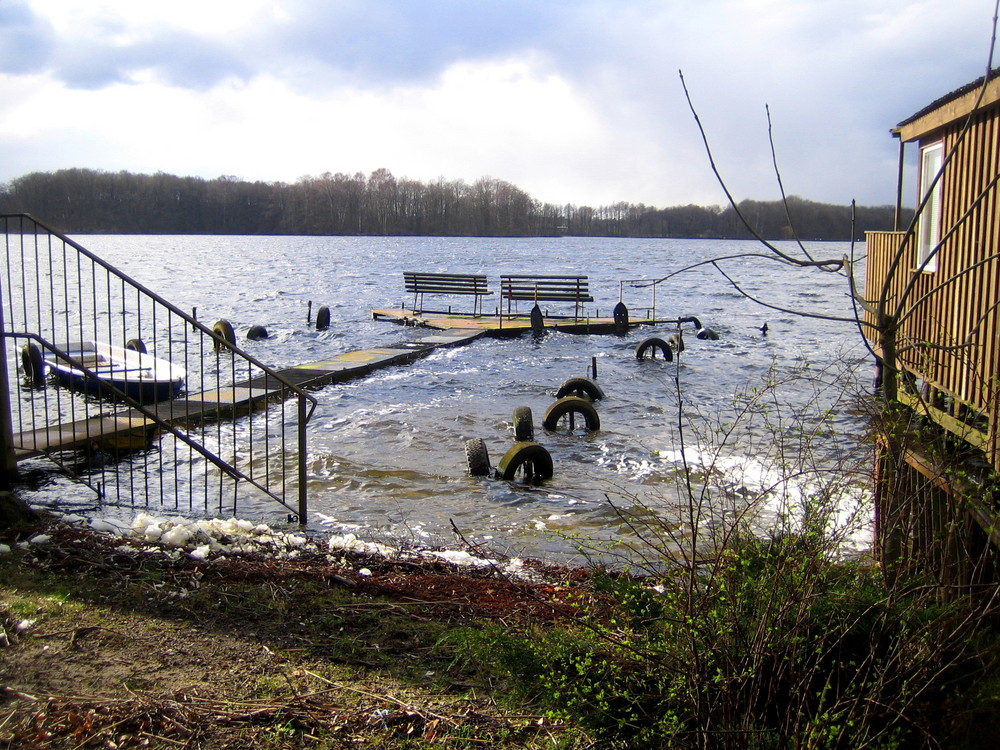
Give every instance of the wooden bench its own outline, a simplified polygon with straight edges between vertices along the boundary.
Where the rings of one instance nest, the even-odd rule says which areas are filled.
[[[411,272],[404,272],[406,292],[414,294],[413,313],[423,312],[423,295],[428,294],[453,295],[471,295],[475,297],[472,316],[482,315],[482,298],[493,293],[487,288],[487,279],[486,275],[470,274],[454,274]],[[452,314],[450,305],[446,313]]]
[[[574,302],[574,317],[579,318],[583,302],[593,302],[593,298],[589,292],[588,276],[512,275],[501,275],[501,298],[507,301],[507,313],[511,314],[511,303],[520,300],[537,302],[541,301]]]

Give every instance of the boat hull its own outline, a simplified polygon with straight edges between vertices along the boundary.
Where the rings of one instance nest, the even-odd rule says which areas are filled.
[[[152,403],[171,399],[182,393],[186,371],[176,365],[148,354],[97,342],[82,342],[68,345],[65,350],[71,361],[60,358],[51,353],[46,354],[45,363],[49,372],[62,385],[97,397],[114,399],[120,397],[116,390],[140,403]],[[89,369],[92,374],[85,372],[82,367]]]

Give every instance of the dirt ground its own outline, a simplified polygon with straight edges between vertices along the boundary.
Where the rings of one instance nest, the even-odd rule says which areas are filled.
[[[147,546],[50,522],[0,537],[13,551],[0,555],[0,748],[97,748],[590,747],[580,733],[503,699],[503,680],[464,656],[463,639],[486,624],[517,629],[557,620],[569,612],[565,600],[578,573],[537,568],[535,584],[506,580],[488,571],[457,569],[449,565],[314,554],[287,561],[251,556],[198,560],[149,552]],[[48,543],[21,548],[17,543],[41,532],[49,536]]]

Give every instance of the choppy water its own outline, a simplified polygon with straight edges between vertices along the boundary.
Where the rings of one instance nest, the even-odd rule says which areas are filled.
[[[720,334],[720,341],[696,341],[688,328],[687,347],[678,364],[635,360],[634,346],[645,337],[671,333],[671,326],[636,330],[623,337],[551,334],[542,339],[484,340],[315,392],[320,402],[309,431],[310,528],[419,539],[426,543],[453,543],[452,522],[469,538],[509,553],[575,561],[580,538],[612,541],[631,536],[620,528],[621,517],[641,505],[659,509],[674,535],[691,531],[678,511],[682,421],[687,458],[714,464],[715,511],[738,514],[748,498],[766,499],[755,515],[765,524],[779,493],[763,491],[786,483],[774,463],[835,462],[855,448],[860,423],[836,396],[849,377],[823,371],[830,364],[864,359],[856,327],[767,309],[748,300],[709,266],[677,277],[656,292],[659,316],[696,316]],[[397,342],[416,333],[370,317],[370,310],[403,302],[403,270],[486,273],[496,290],[500,273],[579,273],[589,275],[596,307],[606,316],[618,300],[620,279],[658,278],[698,260],[760,249],[750,242],[563,238],[541,239],[137,236],[79,236],[74,239],[184,309],[196,308],[200,320],[230,319],[239,333],[260,323],[272,334],[268,340],[243,343],[250,353],[277,367],[321,360],[338,353]],[[843,278],[748,259],[726,265],[742,286],[777,307],[849,317],[851,308]],[[539,439],[554,457],[555,477],[537,487],[467,476],[463,440],[483,437],[495,463],[512,442],[511,413],[521,404],[532,407]],[[603,429],[593,435],[546,434],[537,427],[558,386],[569,377],[587,375],[593,357],[607,398],[598,404]],[[786,383],[751,422],[734,424],[733,396],[808,366],[817,376]],[[319,333],[306,327],[307,301],[331,308],[331,328]],[[817,257],[838,257],[850,250],[843,242],[810,245]],[[633,309],[650,305],[649,290],[630,290],[624,300]],[[807,456],[777,453],[779,441],[811,445]],[[797,481],[795,492],[817,495],[817,487]],[[275,514],[274,508],[260,507],[240,514]],[[851,484],[846,496],[862,492]]]

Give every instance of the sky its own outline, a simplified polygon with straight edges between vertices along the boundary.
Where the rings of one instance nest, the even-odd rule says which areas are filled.
[[[305,176],[390,170],[395,176],[428,182],[493,178],[513,183],[544,203],[601,206],[621,201],[657,207],[725,202],[681,84],[681,71],[721,174],[736,199],[772,200],[780,196],[769,144],[769,124],[785,193],[827,203],[893,204],[899,144],[888,133],[893,126],[940,96],[981,76],[987,68],[995,0],[171,0],[0,0],[0,184],[30,172],[77,168],[292,183]]]

